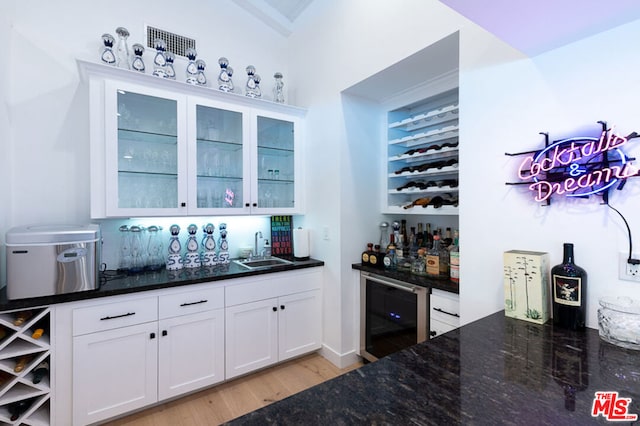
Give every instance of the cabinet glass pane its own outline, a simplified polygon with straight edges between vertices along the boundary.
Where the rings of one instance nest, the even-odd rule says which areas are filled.
[[[199,105],[196,109],[197,131],[197,208],[237,208],[242,207],[243,169],[243,154],[242,113]]]
[[[290,208],[294,206],[294,123],[287,121],[264,117],[258,117],[258,163],[257,167],[258,179],[258,206],[266,208]]]
[[[118,208],[175,208],[177,204],[177,101],[119,90],[118,95]]]

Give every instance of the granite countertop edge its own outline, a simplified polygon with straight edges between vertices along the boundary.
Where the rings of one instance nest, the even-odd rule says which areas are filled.
[[[352,269],[370,273],[385,277],[394,279],[405,282],[424,287],[446,291],[452,293],[459,294],[459,283],[454,282],[446,277],[422,276],[413,274],[409,271],[401,270],[393,270],[376,268],[358,263],[352,264]]]

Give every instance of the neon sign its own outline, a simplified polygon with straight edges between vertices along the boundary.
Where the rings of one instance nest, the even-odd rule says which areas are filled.
[[[627,157],[621,148],[632,139],[639,136],[634,132],[627,136],[620,136],[606,128],[606,123],[600,122],[603,129],[599,137],[574,137],[549,143],[547,134],[544,134],[546,139],[545,147],[539,151],[533,151],[515,154],[506,154],[514,156],[527,155],[520,163],[518,170],[519,184],[527,184],[529,189],[534,193],[536,202],[548,202],[553,195],[562,195],[568,197],[586,197],[599,194],[606,198],[609,190],[617,184],[621,190],[626,178],[638,175],[639,171],[631,162],[635,159]]]

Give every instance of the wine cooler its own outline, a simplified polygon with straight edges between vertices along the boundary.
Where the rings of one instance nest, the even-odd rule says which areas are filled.
[[[361,272],[360,354],[365,360],[374,361],[385,356],[426,340],[428,335],[428,289],[374,274]]]

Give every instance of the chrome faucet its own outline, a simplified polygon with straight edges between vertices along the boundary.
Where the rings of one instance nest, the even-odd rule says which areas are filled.
[[[259,256],[258,251],[258,238],[263,238],[261,231],[259,231],[255,233],[254,240],[254,257],[258,257]]]

